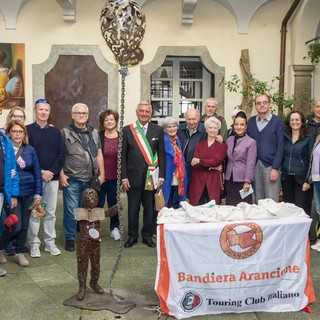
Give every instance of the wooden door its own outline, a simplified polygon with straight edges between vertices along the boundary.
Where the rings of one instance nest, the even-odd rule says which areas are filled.
[[[71,109],[74,104],[79,102],[87,104],[89,108],[89,123],[99,130],[99,113],[107,108],[108,82],[108,75],[99,68],[95,61],[93,56],[89,55],[60,55],[56,64],[53,69],[48,72],[45,76],[45,97],[49,100],[51,107],[50,123],[60,129],[68,126],[71,122]]]

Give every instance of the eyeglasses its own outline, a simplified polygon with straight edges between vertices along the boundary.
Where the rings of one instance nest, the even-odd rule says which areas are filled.
[[[35,103],[35,105],[39,103],[44,103],[49,104],[49,101],[46,99],[38,99]]]
[[[269,102],[267,101],[260,101],[256,103],[256,105],[260,106],[269,104]]]
[[[21,135],[25,133],[25,131],[21,130],[10,130],[11,133],[16,134],[20,134]]]
[[[26,118],[22,115],[17,115],[13,114],[12,116],[11,114],[11,118],[22,119]]]
[[[78,116],[87,116],[88,114],[88,112],[74,112],[72,113]]]

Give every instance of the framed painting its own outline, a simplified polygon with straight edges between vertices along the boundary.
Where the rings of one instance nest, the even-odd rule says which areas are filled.
[[[25,44],[21,43],[0,43],[0,110],[7,109],[11,109],[17,106],[25,107],[24,81],[25,63]]]

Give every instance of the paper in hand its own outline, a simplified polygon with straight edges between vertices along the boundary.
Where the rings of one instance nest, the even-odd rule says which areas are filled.
[[[242,199],[243,199],[253,193],[253,189],[251,184],[250,187],[248,191],[246,193],[242,188],[239,192]]]

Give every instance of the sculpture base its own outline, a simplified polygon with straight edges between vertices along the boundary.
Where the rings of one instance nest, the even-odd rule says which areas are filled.
[[[132,302],[124,300],[123,297],[116,295],[119,299],[123,300],[123,303],[117,303],[112,297],[109,292],[104,292],[106,293],[100,295],[95,293],[93,290],[87,288],[85,296],[82,301],[78,301],[75,295],[65,300],[63,304],[66,306],[72,306],[77,308],[91,310],[95,311],[102,310],[108,310],[112,312],[120,314],[124,314],[136,307],[136,304]]]

